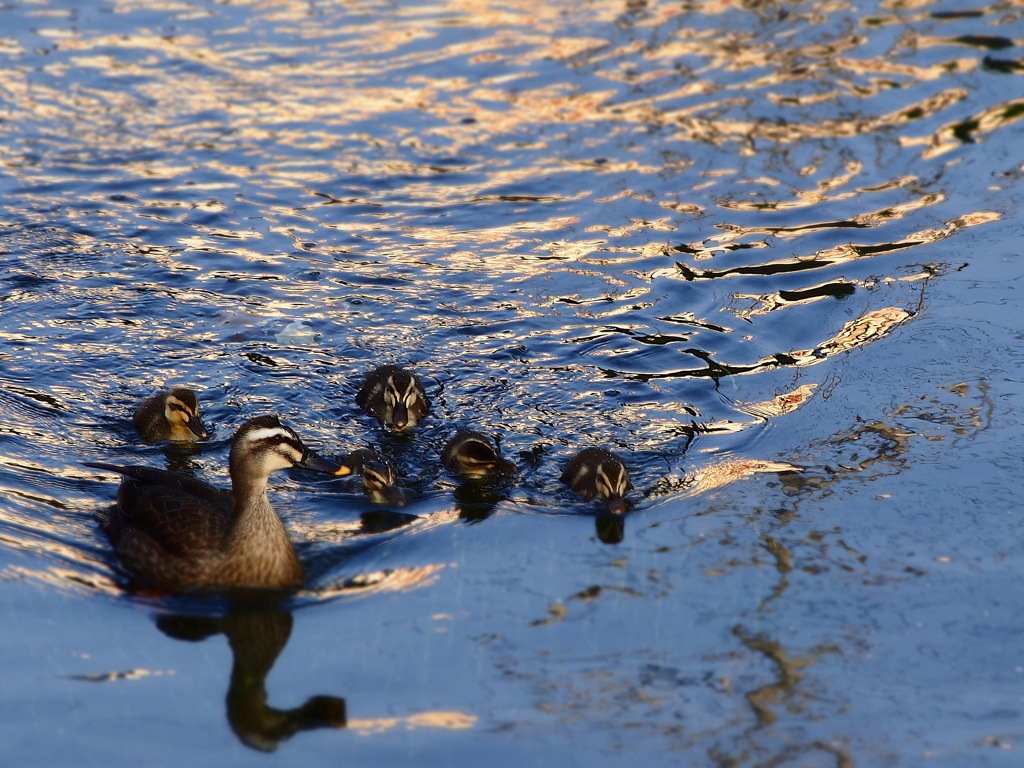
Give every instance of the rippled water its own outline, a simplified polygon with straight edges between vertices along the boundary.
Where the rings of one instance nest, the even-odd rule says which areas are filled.
[[[0,190],[3,194],[0,264],[0,728],[10,764],[245,764],[266,750],[295,765],[492,765],[893,766],[1018,765],[1022,741],[1019,556],[1020,270],[1024,8],[1018,4],[709,2],[467,3],[16,1],[0,5]],[[371,443],[393,456],[411,497],[402,524],[343,482],[281,473],[271,491],[308,567],[309,587],[284,606],[235,610],[219,601],[173,599],[132,589],[91,516],[114,496],[114,476],[82,466],[87,460],[169,467],[225,485],[229,436],[246,417],[273,410],[329,456]],[[410,439],[385,434],[353,404],[362,375],[378,363],[408,364],[424,376],[435,410]],[[568,456],[594,442],[621,452],[633,476],[632,511],[617,527],[557,482]],[[134,405],[168,383],[197,389],[213,439],[191,451],[141,443],[130,427]],[[456,425],[494,433],[520,470],[508,484],[460,485],[436,460]]]

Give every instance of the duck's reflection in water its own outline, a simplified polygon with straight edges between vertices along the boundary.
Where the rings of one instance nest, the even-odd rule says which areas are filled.
[[[197,642],[220,633],[226,635],[233,654],[233,662],[226,700],[227,718],[231,727],[240,740],[249,747],[266,752],[275,750],[279,742],[288,739],[297,732],[321,728],[342,728],[346,726],[346,704],[344,699],[327,695],[311,696],[302,706],[291,709],[279,709],[268,706],[265,680],[289,638],[293,623],[292,613],[279,609],[247,607],[233,609],[222,617],[176,615],[165,615],[158,618],[157,625],[166,635],[179,640]]]
[[[595,524],[596,534],[599,540],[606,544],[617,544],[623,542],[625,535],[625,514],[620,514],[609,513],[605,514],[599,514],[595,519]]]
[[[361,514],[358,534],[378,534],[398,529],[422,519],[417,515],[389,510],[372,510]]]
[[[452,495],[454,506],[453,512],[461,519],[471,523],[479,522],[489,517],[495,510],[498,504],[508,498],[510,485],[502,479],[468,479],[454,488]],[[448,514],[421,516],[389,509],[377,509],[361,513],[357,534],[377,534],[389,532],[417,522],[442,518],[451,520]]]
[[[192,442],[167,442],[162,448],[162,453],[164,454],[168,470],[182,473],[190,477],[196,477],[198,466],[193,459],[203,453],[204,449],[203,444]]]
[[[509,484],[500,478],[487,479],[467,479],[454,489],[453,498],[459,517],[469,522],[479,522],[490,516],[498,504],[509,496]]]

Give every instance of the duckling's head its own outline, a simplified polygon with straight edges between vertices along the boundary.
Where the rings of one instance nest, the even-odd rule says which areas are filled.
[[[364,489],[371,500],[375,503],[402,506],[405,502],[405,495],[397,484],[397,477],[394,467],[384,456],[370,449],[359,449],[349,454],[344,464],[350,467],[353,473],[361,476]]]
[[[190,389],[179,387],[167,392],[164,398],[164,415],[170,426],[170,440],[186,441],[203,440],[208,439],[208,433],[200,417],[200,409],[198,399],[195,393]]]
[[[588,448],[573,456],[562,475],[561,480],[588,500],[599,499],[607,502],[608,511],[613,514],[623,514],[626,510],[625,496],[632,488],[625,465],[621,458],[612,452],[602,448]]]
[[[231,476],[235,484],[246,480],[265,479],[275,470],[293,467],[340,476],[351,474],[352,468],[346,464],[338,464],[325,460],[308,449],[293,429],[281,423],[276,414],[249,419],[239,428],[233,440],[230,453]]]
[[[398,366],[386,365],[376,369],[368,375],[357,397],[357,403],[368,412],[376,416],[381,423],[400,431],[416,426],[429,410],[430,403],[418,378],[411,372]]]
[[[516,469],[515,464],[501,457],[489,437],[479,432],[468,430],[461,430],[445,446],[442,453],[442,461],[451,471],[469,478],[481,478],[493,474],[513,474]]]

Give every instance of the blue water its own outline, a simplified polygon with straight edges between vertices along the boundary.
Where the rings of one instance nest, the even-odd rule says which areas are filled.
[[[1022,745],[1020,547],[1021,312],[1018,305],[1024,21],[1015,5],[634,2],[459,4],[38,2],[0,6],[0,488],[0,765],[456,765],[837,767],[1018,765]],[[401,526],[365,525],[384,516],[350,482],[278,473],[270,492],[307,567],[308,587],[281,605],[241,611],[222,600],[169,597],[133,586],[91,516],[115,497],[115,476],[82,466],[89,461],[168,467],[226,487],[229,438],[246,417],[275,412],[328,457],[371,444],[393,457],[409,496]],[[354,406],[364,373],[384,362],[411,366],[423,377],[434,409],[411,438],[395,438]],[[593,443],[623,454],[634,482],[629,515],[613,524],[558,482],[568,457]],[[142,443],[130,425],[136,404],[171,383],[196,389],[212,439],[191,450]],[[508,484],[462,484],[439,465],[439,449],[459,425],[493,433],[520,469]]]

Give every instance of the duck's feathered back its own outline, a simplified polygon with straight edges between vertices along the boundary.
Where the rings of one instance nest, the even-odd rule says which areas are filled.
[[[242,586],[283,589],[301,587],[303,570],[283,524],[266,497],[267,480],[272,470],[292,466],[344,475],[348,468],[328,463],[308,451],[296,434],[274,416],[252,418],[237,431],[231,449],[232,492],[160,469],[96,463],[86,465],[122,474],[116,504],[95,515],[123,564],[137,577],[156,586],[174,591]]]
[[[517,469],[514,463],[501,457],[495,445],[489,437],[480,431],[460,429],[446,444],[442,452],[442,463],[453,472],[469,477],[481,477],[493,474],[512,474]]]

